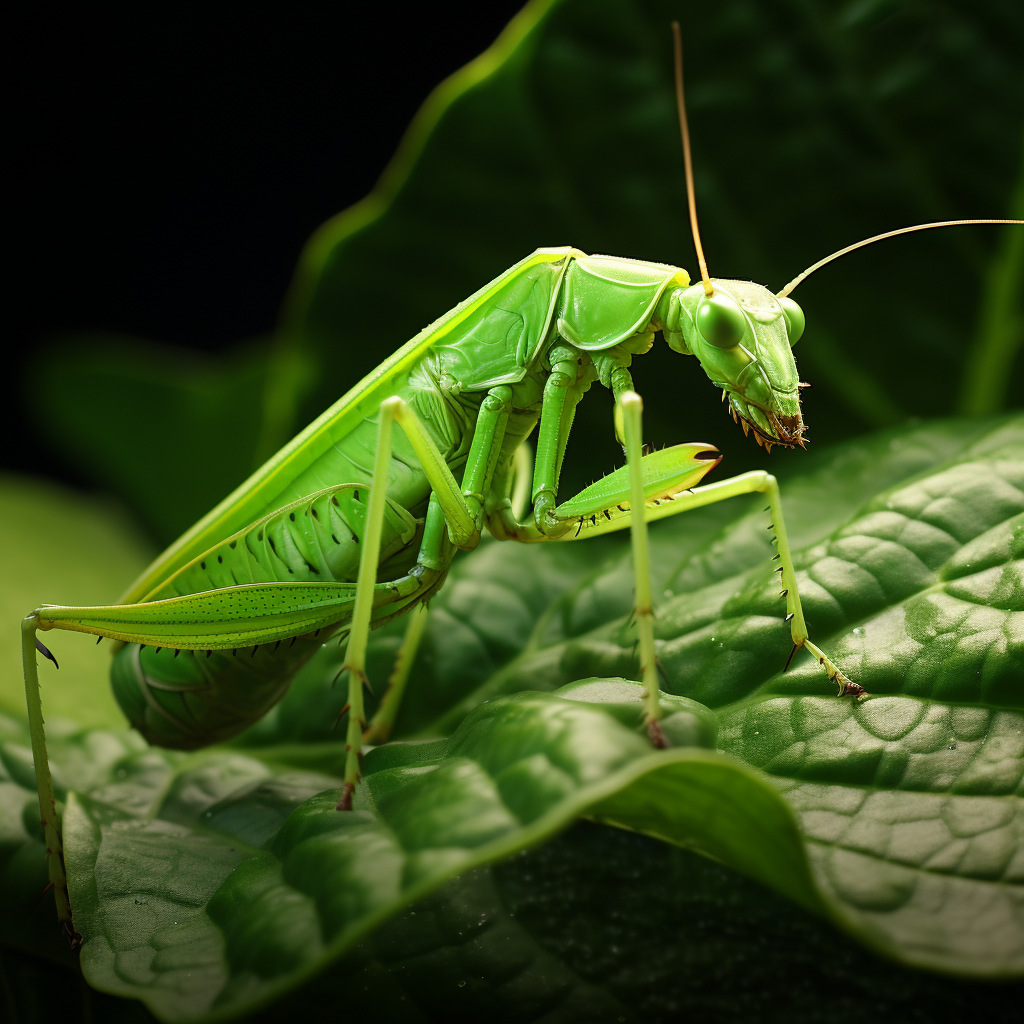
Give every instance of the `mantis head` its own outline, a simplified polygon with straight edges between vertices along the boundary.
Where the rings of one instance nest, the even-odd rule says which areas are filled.
[[[752,282],[712,279],[712,294],[708,295],[703,284],[696,284],[679,294],[678,332],[666,332],[666,338],[673,349],[697,357],[711,381],[722,388],[733,418],[743,423],[745,432],[752,428],[759,444],[805,447],[803,420],[800,407],[800,384],[792,349],[804,329],[804,315],[798,304],[788,297],[779,298],[768,289]]]
[[[697,356],[710,379],[722,388],[734,419],[742,422],[745,433],[753,429],[759,445],[806,446],[799,396],[800,386],[791,347],[804,331],[804,313],[789,294],[812,273],[847,253],[882,240],[917,231],[973,224],[1024,224],[1018,219],[978,219],[931,222],[889,231],[849,245],[811,265],[776,294],[752,282],[710,279],[698,228],[689,134],[684,95],[681,33],[678,22],[673,22],[676,103],[681,135],[691,229],[702,281],[684,290],[669,293],[666,305],[660,309],[659,323],[670,346],[676,351]]]

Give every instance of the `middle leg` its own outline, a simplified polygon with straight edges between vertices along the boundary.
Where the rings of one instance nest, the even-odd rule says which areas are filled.
[[[652,743],[660,748],[668,745],[658,721],[660,717],[659,690],[654,635],[654,616],[646,517],[643,513],[646,504],[642,462],[642,400],[634,390],[624,391],[619,398],[630,489],[630,508],[640,510],[640,514],[631,515],[631,543],[633,560],[635,595],[634,614],[638,635],[647,732]]]

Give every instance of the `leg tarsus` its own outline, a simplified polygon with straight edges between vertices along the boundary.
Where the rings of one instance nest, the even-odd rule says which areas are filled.
[[[647,722],[647,734],[650,741],[655,748],[660,749],[666,749],[670,745],[664,733],[658,720],[652,719]]]
[[[342,788],[341,795],[336,807],[336,811],[352,811],[352,800],[355,789],[355,783],[351,782],[345,782]]]

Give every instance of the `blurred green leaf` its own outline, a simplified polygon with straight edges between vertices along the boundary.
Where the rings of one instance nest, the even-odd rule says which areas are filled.
[[[807,265],[852,241],[905,224],[956,217],[1009,216],[1024,200],[1020,126],[1024,121],[1024,24],[1016,0],[988,0],[968,7],[894,0],[839,3],[737,0],[687,13],[671,2],[560,1],[529,4],[490,51],[442,84],[424,106],[374,194],[325,225],[309,244],[292,289],[285,343],[302,347],[321,369],[302,403],[302,419],[310,419],[338,396],[338,381],[355,381],[413,333],[537,246],[563,245],[686,266],[695,274],[672,91],[669,21],[681,16],[686,51],[687,89],[701,225],[712,274],[781,286]],[[984,280],[1020,280],[1019,228],[977,228],[925,233],[873,247],[815,275],[798,293],[809,327],[796,353],[811,390],[805,409],[816,440],[850,436],[869,426],[954,412],[964,380],[975,411],[998,408],[1003,396],[1019,407],[1024,395],[1024,366],[1010,367],[1021,324],[1019,288],[985,295],[1003,332],[992,335],[993,318],[979,307]],[[698,369],[659,345],[636,369],[637,388],[645,395],[645,431],[656,444],[707,437],[721,446],[734,470],[750,469],[759,455],[722,421],[715,389],[687,383]],[[592,397],[582,404],[566,464],[568,494],[615,454],[608,405]],[[994,339],[1004,356],[978,355]],[[971,366],[983,366],[984,381],[971,377]]]
[[[95,499],[59,485],[26,478],[0,476],[0,532],[2,536],[3,572],[0,581],[0,616],[8,628],[0,632],[0,712],[22,717],[25,712],[24,686],[21,680],[21,637],[14,625],[42,603],[89,605],[116,600],[152,557],[133,523],[111,501]],[[95,640],[84,635],[63,634],[55,646],[61,670],[44,667],[41,677],[49,719],[70,718],[78,727],[106,725],[123,726],[124,719],[113,698],[108,681],[110,658],[109,646],[96,648]]]
[[[215,358],[135,339],[92,334],[65,339],[48,347],[27,385],[40,430],[77,471],[124,498],[158,542],[168,544],[214,506],[253,470],[266,421],[267,345],[255,341],[230,355]]]

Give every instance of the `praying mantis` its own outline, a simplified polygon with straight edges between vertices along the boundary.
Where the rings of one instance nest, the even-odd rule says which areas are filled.
[[[402,657],[407,672],[430,598],[438,591],[457,552],[475,547],[485,529],[498,540],[532,543],[570,542],[630,528],[635,580],[635,615],[648,737],[656,747],[668,743],[661,729],[647,534],[647,522],[741,494],[764,493],[778,546],[781,604],[796,651],[806,647],[843,696],[862,692],[808,635],[776,478],[762,469],[711,484],[700,483],[721,459],[712,444],[684,444],[644,455],[641,399],[632,379],[632,361],[650,350],[658,332],[679,355],[694,356],[744,428],[760,445],[804,446],[804,426],[793,346],[804,331],[804,315],[790,294],[810,273],[849,250],[906,231],[973,223],[1021,223],[1002,220],[951,221],[913,226],[859,242],[814,265],[777,293],[754,283],[711,278],[702,252],[697,224],[677,33],[677,86],[690,214],[701,277],[695,284],[681,268],[619,257],[588,255],[570,247],[538,249],[422,331],[340,399],[158,558],[114,606],[41,606],[23,621],[24,671],[42,820],[60,923],[75,942],[46,751],[36,663],[38,631],[59,628],[108,637],[119,645],[111,672],[115,692],[132,725],[154,744],[189,750],[236,735],[281,698],[294,674],[328,639],[347,640],[348,702],[346,775],[337,810],[350,811],[364,743],[385,740],[401,697],[401,672],[369,724],[362,704],[368,630],[409,612],[410,624]],[[595,383],[611,390],[626,465],[568,500],[559,501],[559,477],[576,406]],[[512,498],[526,486],[530,509]],[[526,444],[536,430],[532,470]]]

